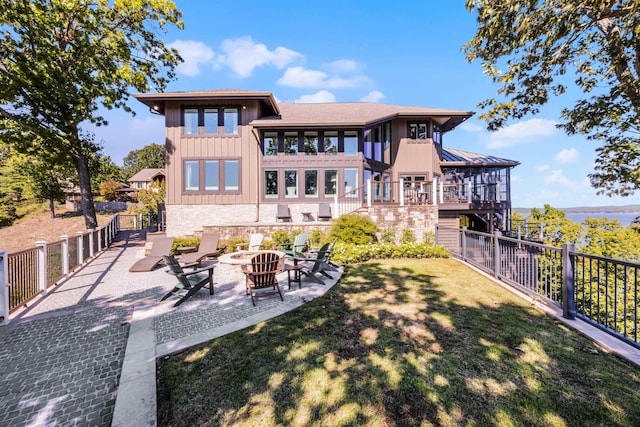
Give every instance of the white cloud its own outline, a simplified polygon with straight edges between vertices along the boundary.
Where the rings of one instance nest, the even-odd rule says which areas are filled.
[[[362,102],[371,102],[376,103],[381,101],[385,97],[383,93],[381,91],[375,90],[370,92],[370,93],[363,97],[361,99]]]
[[[168,45],[169,47],[177,49],[184,62],[183,62],[176,67],[176,72],[182,74],[189,76],[197,76],[200,72],[200,65],[210,63],[213,59],[215,55],[213,50],[200,41],[188,40],[178,40]]]
[[[558,132],[555,121],[547,119],[531,119],[510,125],[488,135],[488,148],[503,148],[534,141],[540,138],[552,136]]]
[[[326,68],[333,72],[338,73],[353,73],[359,71],[363,66],[357,62],[353,60],[345,59],[340,59],[330,63],[324,64]]]
[[[562,163],[574,163],[578,161],[580,154],[578,150],[574,148],[568,149],[563,149],[559,152],[554,157],[557,162]]]
[[[547,184],[558,184],[565,187],[575,187],[575,184],[565,176],[563,171],[558,169],[559,170],[552,170],[549,174],[544,177],[544,182]]]
[[[536,166],[535,170],[541,172],[543,172],[550,169],[550,166],[545,164],[543,165]]]
[[[484,127],[475,123],[469,122],[470,121],[466,121],[457,127],[457,128],[465,131],[474,133],[478,133],[483,131]]]
[[[326,90],[321,90],[314,94],[303,95],[298,98],[293,102],[304,103],[331,103],[336,101],[335,96],[330,92]]]
[[[338,76],[331,77],[323,71],[317,70],[309,70],[299,66],[288,68],[283,75],[277,82],[277,84],[294,88],[309,89],[321,88],[330,89],[337,89],[354,87],[362,84],[368,81],[367,77],[362,75],[358,75],[347,78],[343,78]]]
[[[254,42],[250,36],[247,36],[234,39],[226,39],[221,43],[220,50],[222,52],[218,57],[216,63],[217,67],[226,66],[231,68],[236,75],[242,78],[249,77],[255,68],[266,65],[272,65],[279,69],[282,69],[295,60],[303,57],[300,53],[281,46],[277,47],[273,50],[269,50],[266,45]]]

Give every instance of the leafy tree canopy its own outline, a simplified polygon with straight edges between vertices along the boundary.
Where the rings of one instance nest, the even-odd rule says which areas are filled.
[[[143,169],[148,168],[165,168],[165,148],[163,145],[152,143],[138,150],[130,151],[127,156],[123,160],[123,167],[125,178],[125,180],[132,176]]]
[[[173,69],[180,59],[176,51],[167,47],[159,36],[170,23],[182,28],[181,14],[171,0],[0,0],[0,119],[0,138],[25,154],[39,150],[55,164],[71,160],[77,171],[86,228],[97,228],[90,181],[89,159],[99,148],[79,127],[85,120],[100,126],[108,123],[98,112],[98,107],[130,109],[127,104],[130,88],[143,93],[152,89],[161,91],[174,76]]]
[[[563,0],[508,1],[492,0],[466,0],[467,10],[477,12],[478,30],[473,39],[463,47],[469,61],[479,59],[486,74],[501,86],[498,91],[499,99],[488,99],[479,105],[486,110],[480,117],[487,121],[489,130],[495,130],[505,125],[509,119],[518,119],[530,114],[536,114],[549,99],[564,94],[570,81],[569,75],[573,75],[573,83],[586,96],[561,111],[561,126],[568,135],[581,134],[598,143],[595,170],[589,175],[592,184],[602,194],[628,196],[640,188],[640,87],[640,3],[636,0],[588,0],[579,2]]]

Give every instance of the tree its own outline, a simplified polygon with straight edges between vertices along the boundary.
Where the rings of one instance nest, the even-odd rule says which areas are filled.
[[[127,156],[123,159],[124,179],[126,180],[143,169],[148,168],[165,168],[165,149],[164,145],[152,143],[142,148],[142,149],[130,151]]]
[[[117,190],[123,187],[121,184],[111,178],[107,178],[104,182],[101,183],[99,187],[100,195],[104,197],[108,201],[115,201],[117,198]]]
[[[93,202],[88,159],[100,149],[81,128],[81,122],[88,121],[99,126],[108,124],[98,111],[100,104],[108,109],[119,108],[132,112],[127,103],[130,88],[144,93],[152,88],[161,91],[174,76],[173,70],[180,60],[177,51],[168,48],[157,34],[171,23],[182,29],[181,14],[171,0],[138,0],[134,1],[84,0],[0,0],[0,138],[22,153],[45,152],[52,164],[62,164],[70,159],[76,169],[81,195],[81,202],[86,228],[97,228],[97,222]]]
[[[527,220],[535,222],[540,222],[544,223],[542,240],[545,244],[559,247],[565,243],[574,243],[582,240],[584,233],[582,226],[575,222],[565,216],[565,212],[559,209],[554,208],[546,203],[543,210],[536,208],[532,208]]]
[[[562,109],[560,126],[568,135],[583,134],[588,139],[599,143],[594,173],[589,174],[592,185],[602,194],[628,196],[640,188],[640,80],[640,3],[636,0],[588,0],[580,2],[561,0],[515,1],[481,0],[465,0],[468,11],[477,11],[478,30],[473,39],[463,47],[469,61],[480,59],[485,73],[501,86],[498,91],[503,100],[487,99],[479,107],[489,109],[479,117],[487,121],[489,130],[495,130],[505,125],[510,118],[518,119],[530,114],[536,114],[549,99],[564,94],[569,84],[567,74],[573,73],[575,85],[587,97],[576,101],[573,107]]]

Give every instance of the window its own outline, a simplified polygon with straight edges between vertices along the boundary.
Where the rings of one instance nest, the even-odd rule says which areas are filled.
[[[442,142],[442,135],[441,131],[440,126],[434,123],[433,126],[433,134],[432,136],[434,144],[441,144]]]
[[[276,156],[278,153],[278,134],[275,132],[265,132],[263,140],[263,148],[265,156]]]
[[[238,108],[224,108],[224,134],[238,134],[238,129],[239,117]]]
[[[278,170],[265,170],[265,198],[278,198]]]
[[[212,161],[205,161],[205,190],[212,191],[219,191],[219,162],[216,160]]]
[[[324,184],[324,192],[325,196],[332,196],[336,195],[337,185],[337,181],[338,171],[334,169],[326,169],[324,176],[325,177]]]
[[[409,139],[428,139],[428,122],[418,122],[416,123],[409,123]]]
[[[305,170],[305,194],[304,192],[305,197],[318,197],[318,170]]]
[[[372,159],[372,143],[373,131],[370,129],[366,129],[364,132],[364,138],[363,151],[364,157],[368,159]]]
[[[218,108],[204,108],[204,130],[205,134],[218,134]]]
[[[184,134],[193,135],[198,135],[198,109],[189,108],[184,110]]]
[[[335,131],[325,131],[324,134],[324,150],[325,154],[337,154],[338,150],[338,133]]]
[[[383,162],[390,164],[391,162],[391,123],[386,123],[383,127]]]
[[[343,189],[345,193],[350,193],[358,187],[358,169],[344,169],[344,187]],[[346,197],[357,197],[357,193],[351,193]]]
[[[239,191],[240,173],[239,169],[240,165],[239,160],[199,160],[188,160],[184,162],[184,191],[211,192],[217,192],[221,190],[229,192],[235,192]]]
[[[185,161],[184,166],[184,186],[185,190],[190,191],[199,191],[199,161]]]
[[[357,132],[353,131],[348,131],[344,133],[344,155],[358,155],[358,139]]]
[[[224,187],[226,191],[237,191],[239,188],[239,162],[236,160],[224,160]]]
[[[224,108],[224,109],[213,107],[190,107],[184,109],[182,120],[184,134],[189,135],[196,135],[200,134],[215,135],[219,134],[221,129],[226,135],[237,135],[239,132],[239,108]]]
[[[298,136],[297,132],[285,132],[284,137],[284,150],[285,154],[290,155],[297,155],[298,151]]]
[[[318,151],[318,136],[316,132],[304,132],[304,145],[305,155],[317,155]]]
[[[285,178],[285,184],[286,192],[285,197],[290,198],[294,198],[298,196],[298,174],[297,170],[284,170]]]

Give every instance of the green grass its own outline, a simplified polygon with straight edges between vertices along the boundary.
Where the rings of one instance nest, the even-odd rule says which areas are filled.
[[[317,426],[460,425],[604,426],[640,424],[640,370],[611,355],[598,351],[592,342],[537,311],[522,300],[454,260],[442,259],[373,261],[349,267],[339,284],[324,296],[282,316],[182,352],[158,363],[158,425],[224,425],[273,426],[278,425]]]

